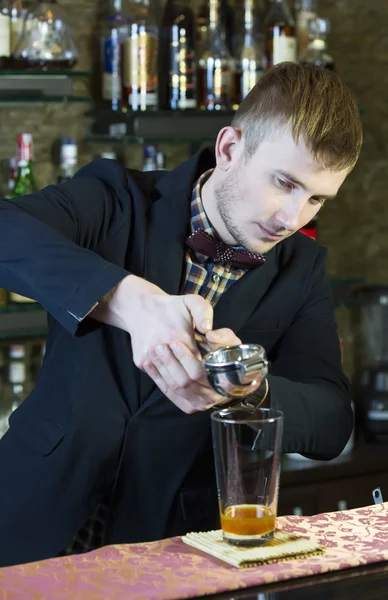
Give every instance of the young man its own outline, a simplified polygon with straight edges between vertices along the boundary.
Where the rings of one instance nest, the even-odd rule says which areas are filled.
[[[195,345],[194,327],[206,335],[213,344],[250,342],[264,345],[272,365],[264,402],[283,410],[285,422],[283,450],[329,460],[342,452],[353,426],[348,384],[343,374],[330,289],[325,273],[326,250],[297,231],[318,212],[326,200],[331,203],[360,154],[362,135],[359,113],[351,95],[335,74],[314,67],[283,63],[267,73],[241,105],[230,126],[219,131],[214,151],[204,150],[171,172],[145,173],[125,169],[110,161],[97,161],[80,170],[73,180],[28,196],[0,201],[0,286],[38,300],[50,314],[46,357],[36,388],[11,417],[9,430],[0,443],[1,492],[0,497],[0,565],[43,559],[68,551],[83,551],[105,543],[145,541],[217,526],[217,510],[208,409],[223,399],[210,388]]]

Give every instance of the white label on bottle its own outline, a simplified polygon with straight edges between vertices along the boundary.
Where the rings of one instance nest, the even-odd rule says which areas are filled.
[[[283,35],[275,35],[273,39],[273,65],[286,61],[293,62],[297,62],[297,51],[296,38],[292,37],[288,37]]]
[[[193,109],[197,107],[197,103],[195,99],[181,98],[178,101],[178,108],[182,110],[189,109]]]
[[[11,37],[10,18],[6,15],[0,13],[0,57],[9,57],[11,50]]]
[[[158,98],[156,93],[151,93],[142,94],[138,93],[133,93],[129,94],[128,99],[129,103],[134,110],[138,110],[140,107],[140,110],[145,110],[146,108],[156,106]]]
[[[26,376],[25,364],[21,362],[11,362],[9,365],[9,381],[14,384],[23,383],[25,382]]]
[[[121,94],[121,83],[120,76],[116,73],[103,73],[102,91],[103,99],[106,100],[120,100]]]

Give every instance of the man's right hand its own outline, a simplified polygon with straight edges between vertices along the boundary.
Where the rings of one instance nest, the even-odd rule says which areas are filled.
[[[192,352],[197,354],[198,350],[193,336],[194,327],[204,334],[211,330],[213,325],[213,309],[209,302],[197,295],[169,295],[155,285],[143,279],[134,276],[130,276],[122,282],[123,286],[118,288],[110,303],[111,308],[116,304],[126,324],[126,329],[131,336],[134,361],[137,367],[144,370],[144,366],[148,359],[150,350],[160,345],[170,345],[174,343],[182,343]]]
[[[213,322],[213,310],[211,304],[200,296],[194,294],[177,296],[168,295],[155,285],[131,274],[120,282],[116,288],[107,296],[91,314],[93,318],[127,331],[131,336],[134,364],[150,376],[170,400],[187,413],[206,409],[225,399],[211,389],[208,383],[206,375],[194,337],[194,329],[208,335],[208,340],[212,348],[224,345],[241,343],[232,331],[227,329],[212,332]]]

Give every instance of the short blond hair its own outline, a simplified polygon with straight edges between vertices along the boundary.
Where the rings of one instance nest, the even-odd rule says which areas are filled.
[[[258,82],[243,101],[234,116],[232,126],[241,130],[245,143],[245,151],[248,156],[253,155],[259,144],[269,135],[283,126],[290,125],[295,143],[302,138],[316,160],[326,168],[336,171],[352,169],[357,162],[361,149],[363,138],[359,109],[351,92],[334,72],[321,67],[284,62],[270,69]]]

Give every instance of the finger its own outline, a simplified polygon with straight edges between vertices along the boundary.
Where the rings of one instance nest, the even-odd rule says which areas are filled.
[[[189,390],[183,390],[183,392],[168,392],[167,397],[177,405],[184,406],[183,411],[189,413],[207,410],[217,404],[220,400],[220,396],[197,382],[193,382]]]
[[[167,355],[170,351],[168,346],[163,345],[159,345],[154,348],[151,348],[147,354],[147,362],[150,362],[156,369],[159,375],[164,381],[166,385],[167,389],[174,388],[176,387],[175,382],[164,362],[166,353]]]
[[[166,383],[155,366],[150,361],[145,361],[143,365],[143,369],[146,374],[152,379],[163,394],[167,393],[168,388]]]
[[[160,361],[157,366],[158,370],[168,383],[171,390],[177,390],[184,389],[190,386],[193,382],[190,376],[181,362],[174,354],[171,348],[166,345],[161,345],[156,348],[159,360],[163,363],[161,366]],[[188,352],[193,357],[193,361],[198,362],[190,352]]]
[[[172,352],[179,363],[180,363],[190,379],[190,380],[205,383],[207,382],[206,371],[201,359],[196,355],[194,355],[186,345],[181,342],[173,342],[170,346]]]
[[[187,294],[182,297],[186,307],[189,311],[193,321],[194,328],[198,329],[201,333],[205,333],[213,328],[213,309],[210,303],[200,296],[193,294]]]
[[[220,328],[222,329],[213,330],[206,333],[206,338],[211,344],[219,346],[220,345],[226,346],[227,345],[231,346],[233,345],[237,345],[241,344],[241,341],[231,329],[227,328]]]

